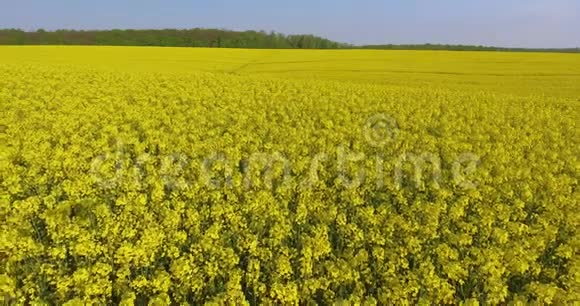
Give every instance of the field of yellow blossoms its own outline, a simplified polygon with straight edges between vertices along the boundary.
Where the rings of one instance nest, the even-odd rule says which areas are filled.
[[[387,304],[580,304],[580,196],[578,185],[580,166],[580,57],[576,54],[339,50],[251,50],[107,47],[0,47],[0,305],[71,305],[304,304],[382,305]]]

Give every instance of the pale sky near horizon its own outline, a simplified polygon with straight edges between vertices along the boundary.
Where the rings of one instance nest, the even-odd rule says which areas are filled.
[[[307,33],[323,36],[333,40],[357,44],[387,44],[439,43],[487,45],[506,47],[580,47],[580,0],[373,0],[295,0],[280,2],[261,0],[200,0],[196,1],[174,0],[103,0],[97,1],[47,0],[0,0],[0,28],[20,28],[26,30],[47,29],[105,29],[120,28],[124,29],[191,28],[221,28],[237,30],[271,30],[288,34],[300,34]]]

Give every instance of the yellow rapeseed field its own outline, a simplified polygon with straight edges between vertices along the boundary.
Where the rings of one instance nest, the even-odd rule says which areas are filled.
[[[184,73],[199,72],[216,72],[240,75],[247,75],[310,80],[334,80],[411,87],[423,87],[431,85],[443,88],[471,89],[525,95],[532,94],[573,97],[578,98],[580,93],[580,54],[494,52],[414,51],[338,50],[275,50],[153,47],[100,47],[78,46],[3,46],[0,50],[0,64],[24,64],[59,65],[126,72]]]
[[[0,304],[34,305],[305,304],[551,304],[566,305],[580,302],[580,224],[578,183],[580,166],[580,58],[577,54],[342,50],[327,51],[103,47],[0,47]]]

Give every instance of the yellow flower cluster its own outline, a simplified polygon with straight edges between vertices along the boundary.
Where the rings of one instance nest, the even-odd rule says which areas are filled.
[[[324,80],[287,80],[209,73],[110,72],[88,68],[23,63],[0,66],[0,304],[70,305],[99,304],[143,305],[196,304],[466,304],[541,303],[570,304],[580,301],[579,132],[580,107],[577,98],[542,95],[513,95],[487,91],[462,91],[436,86],[395,86]],[[397,130],[379,134],[381,128]],[[388,137],[379,143],[374,137]]]

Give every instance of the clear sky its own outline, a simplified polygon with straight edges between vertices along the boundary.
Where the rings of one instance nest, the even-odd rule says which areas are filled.
[[[0,28],[19,28],[27,30],[42,28],[49,30],[62,29],[161,28],[222,28],[238,30],[272,30],[288,34],[311,33],[339,41],[360,44],[391,43],[395,44],[414,43],[480,44],[508,47],[580,47],[580,0],[288,0],[284,1],[268,0],[103,0],[94,1],[54,0],[0,0]]]

